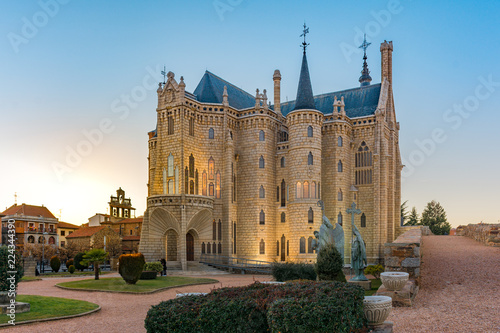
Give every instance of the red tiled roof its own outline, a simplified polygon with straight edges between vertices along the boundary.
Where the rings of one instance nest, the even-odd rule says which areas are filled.
[[[26,216],[33,216],[37,217],[41,216],[47,218],[51,218],[55,219],[56,218],[47,208],[43,206],[38,206],[30,205],[24,204],[18,205],[14,205],[4,211],[0,215],[8,216],[9,215],[17,215],[15,214]]]
[[[124,241],[133,241],[137,240],[138,241],[140,240],[140,236],[123,236],[122,239]]]
[[[79,226],[65,222],[60,221],[57,226],[59,228],[75,229],[79,229],[81,227]]]
[[[142,223],[143,221],[143,217],[139,217],[137,218],[129,218],[121,220],[115,223],[119,224],[126,223]]]
[[[99,231],[105,228],[106,227],[101,226],[98,226],[94,227],[86,227],[80,228],[75,231],[66,237],[67,238],[74,238],[85,237],[89,237],[93,235]]]

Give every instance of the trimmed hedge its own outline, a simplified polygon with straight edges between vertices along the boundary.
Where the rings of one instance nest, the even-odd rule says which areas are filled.
[[[271,267],[273,276],[276,281],[284,282],[294,280],[316,280],[316,273],[313,264],[297,263],[286,262],[284,263],[273,263]]]
[[[70,265],[68,268],[69,273],[72,274],[75,272],[75,267],[74,265]]]
[[[187,296],[162,302],[149,310],[145,320],[145,327],[148,332],[263,332],[269,331],[280,332],[353,332],[362,329],[365,325],[363,310],[364,291],[361,287],[337,282],[323,282],[301,281],[284,284],[266,284],[256,283],[243,287],[225,288],[214,290],[210,294],[201,296]]]
[[[61,264],[60,258],[56,256],[52,256],[50,260],[50,266],[53,272],[58,272],[60,268]]]
[[[163,271],[163,267],[161,263],[159,262],[149,262],[145,264],[143,270],[146,271],[154,271],[159,272]]]
[[[74,260],[72,259],[68,259],[66,262],[66,266],[69,270],[69,266],[74,265]]]
[[[157,272],[155,271],[142,271],[142,272],[139,279],[142,280],[151,280],[156,279],[157,275]]]
[[[139,279],[143,270],[145,263],[145,259],[142,253],[137,253],[135,254],[122,254],[119,258],[119,273],[127,284],[135,284]]]
[[[11,282],[15,282],[12,284],[17,288],[18,283],[24,275],[24,271],[22,263],[22,258],[19,252],[11,245],[7,246],[3,245],[4,246],[0,246],[0,291],[7,291],[7,292],[11,290]],[[16,274],[14,274],[14,281],[6,279],[12,276],[8,271],[16,271]],[[14,255],[15,263],[13,264],[11,255]]]

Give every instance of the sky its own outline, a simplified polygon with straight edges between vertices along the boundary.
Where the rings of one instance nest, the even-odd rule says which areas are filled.
[[[384,40],[393,41],[393,87],[397,118],[400,124],[400,147],[403,163],[402,200],[421,213],[428,201],[437,200],[443,205],[452,226],[477,222],[496,223],[500,222],[500,179],[498,175],[500,132],[500,67],[497,59],[500,52],[500,2],[496,1],[303,1],[220,0],[162,1],[112,1],[43,0],[39,1],[3,1],[0,6],[0,106],[2,130],[0,141],[0,211],[16,202],[45,206],[63,221],[80,225],[96,213],[106,213],[110,197],[121,186],[141,216],[146,208],[147,188],[147,133],[156,126],[156,90],[163,66],[185,80],[187,91],[193,92],[206,69],[254,95],[256,88],[272,91],[274,69],[280,69],[282,101],[295,99],[301,60],[300,35],[305,21],[309,29],[308,61],[314,95],[357,87],[362,65],[362,51],[358,49],[365,33],[372,45],[366,50],[373,83],[380,82],[380,45]]]

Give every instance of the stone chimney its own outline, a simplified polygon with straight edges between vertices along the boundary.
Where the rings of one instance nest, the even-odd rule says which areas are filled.
[[[280,72],[277,68],[274,72],[273,78],[274,84],[274,110],[277,114],[281,114],[280,101],[280,86],[281,76]]]
[[[381,55],[381,81],[382,83],[386,77],[391,85],[392,85],[392,58],[393,46],[392,41],[386,42],[388,41],[384,41],[381,45],[380,47]]]

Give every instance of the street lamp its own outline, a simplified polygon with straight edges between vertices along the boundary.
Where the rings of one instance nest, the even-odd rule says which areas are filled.
[[[44,232],[41,234],[43,234],[42,251],[42,273],[44,273],[44,255],[45,235],[48,235],[48,232]]]

